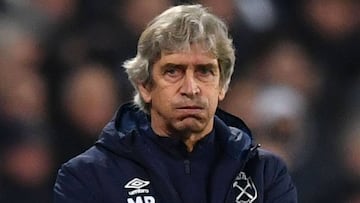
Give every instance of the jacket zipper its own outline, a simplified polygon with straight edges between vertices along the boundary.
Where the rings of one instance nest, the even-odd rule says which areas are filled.
[[[185,159],[184,162],[184,168],[185,174],[190,175],[191,171],[191,164],[189,159]]]

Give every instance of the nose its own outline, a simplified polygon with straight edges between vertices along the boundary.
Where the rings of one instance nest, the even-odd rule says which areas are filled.
[[[181,88],[181,94],[188,96],[194,96],[200,93],[200,89],[197,81],[196,80],[194,73],[191,71],[186,71]]]

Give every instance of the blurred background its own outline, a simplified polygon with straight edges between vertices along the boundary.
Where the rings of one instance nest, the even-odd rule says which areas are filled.
[[[220,104],[222,108],[242,118],[251,128],[257,143],[261,143],[263,148],[272,150],[285,160],[298,190],[300,202],[360,202],[360,6],[359,0],[205,0],[195,1],[161,0],[0,0],[0,203],[52,203],[52,190],[57,170],[63,162],[82,152],[94,143],[102,128],[110,119],[120,104],[131,100],[133,90],[121,65],[123,61],[135,55],[137,39],[149,20],[170,6],[185,3],[200,3],[208,7],[227,22],[236,48],[237,62],[230,89],[225,100]]]

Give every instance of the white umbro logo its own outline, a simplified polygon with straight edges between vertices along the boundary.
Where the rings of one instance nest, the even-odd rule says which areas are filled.
[[[127,202],[130,203],[154,203],[156,202],[154,197],[149,195],[146,195],[144,196],[140,194],[146,194],[150,193],[149,189],[145,188],[144,187],[148,186],[150,183],[150,181],[143,180],[139,178],[135,178],[131,180],[123,187],[127,189],[133,189],[127,193],[131,196],[127,198]],[[138,196],[133,196],[136,195]]]
[[[148,185],[149,185],[150,181],[145,181],[138,178],[135,178],[133,179],[127,183],[124,187],[126,188],[133,189],[139,189],[144,187]]]
[[[133,195],[143,193],[149,193],[149,189],[144,189],[144,187],[148,186],[150,183],[150,181],[146,181],[138,178],[135,178],[131,180],[124,186],[124,188],[129,189],[134,189],[134,190],[127,192],[130,194],[128,195]]]

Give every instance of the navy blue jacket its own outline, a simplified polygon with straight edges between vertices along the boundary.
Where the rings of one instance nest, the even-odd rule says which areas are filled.
[[[129,103],[120,108],[113,120],[106,125],[99,139],[93,147],[62,165],[54,187],[54,197],[55,203],[93,203],[97,202],[112,203],[182,203],[181,199],[168,177],[170,172],[154,151],[156,146],[146,133],[150,124],[145,114]],[[296,190],[287,171],[285,164],[278,158],[265,150],[259,149],[254,145],[249,130],[241,120],[221,110],[217,110],[214,123],[215,137],[222,150],[208,180],[207,197],[206,203],[258,203],[269,202],[289,203],[297,202]]]

